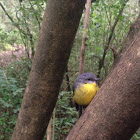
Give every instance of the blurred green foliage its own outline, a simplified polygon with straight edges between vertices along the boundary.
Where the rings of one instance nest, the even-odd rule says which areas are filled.
[[[21,102],[23,95],[23,93],[25,89],[25,87],[23,87],[19,86],[18,81],[13,77],[7,74],[8,73],[4,70],[0,69],[0,138],[1,140],[5,140],[9,139],[13,131],[13,128],[15,125],[17,117],[17,113],[18,113],[20,108]]]
[[[55,131],[55,138],[56,140],[60,140],[65,139],[65,138],[67,135],[69,131],[75,123],[77,121],[78,115],[78,114],[75,108],[72,103],[72,99],[73,93],[71,92],[64,91],[60,92],[56,106],[56,111],[55,128],[56,128]]]

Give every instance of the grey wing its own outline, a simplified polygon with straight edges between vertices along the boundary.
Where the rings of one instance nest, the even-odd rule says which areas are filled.
[[[78,85],[76,82],[75,82],[73,86],[73,92],[74,92]]]
[[[86,82],[82,79],[80,79],[78,78],[75,82],[73,86],[73,93],[77,87],[81,84],[85,83]]]

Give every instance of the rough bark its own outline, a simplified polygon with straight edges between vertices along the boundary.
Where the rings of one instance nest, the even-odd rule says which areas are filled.
[[[90,12],[91,0],[87,0],[86,8],[85,13],[84,27],[82,39],[81,52],[80,57],[79,70],[79,74],[85,73],[84,72],[84,66],[85,56],[86,42],[87,36],[87,32],[89,21]]]
[[[135,22],[133,23],[132,24],[130,28],[130,32],[128,34],[123,46],[121,51],[120,51],[118,59],[117,58],[116,62],[119,61],[119,60],[127,48],[133,43],[136,38],[137,35],[140,31],[140,13],[139,15]]]
[[[138,128],[140,125],[140,30],[135,31],[135,35],[133,28],[140,27],[140,15],[135,24],[132,25],[127,40],[129,43],[125,42],[128,46],[124,46],[126,49],[120,59],[116,64],[110,75],[108,77],[91,103],[87,108],[84,113],[73,128],[66,139],[67,140],[129,140]],[[131,42],[128,38],[132,35],[133,33],[132,37]]]
[[[12,138],[12,140],[42,140],[44,135],[52,113],[53,109],[55,106],[65,69],[67,64],[71,49],[74,39],[79,23],[85,3],[85,1],[77,0],[48,0],[47,5],[43,19],[41,30],[36,52],[34,58],[32,68],[30,75],[28,84],[26,89],[16,125]]]

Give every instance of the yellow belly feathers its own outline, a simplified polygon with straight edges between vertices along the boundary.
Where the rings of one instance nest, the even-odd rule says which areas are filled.
[[[77,88],[75,89],[73,99],[77,104],[82,105],[88,105],[91,101],[95,95],[96,93],[99,89],[98,85],[95,83],[91,83],[93,84],[86,83],[88,84],[82,84]]]

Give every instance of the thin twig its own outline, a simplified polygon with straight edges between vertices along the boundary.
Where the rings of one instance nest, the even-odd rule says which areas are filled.
[[[107,42],[105,46],[104,51],[102,58],[99,62],[99,70],[97,75],[98,79],[100,76],[101,70],[104,65],[105,58],[107,53],[107,49],[108,49],[112,39],[115,29],[116,26],[119,20],[119,18],[122,14],[123,11],[126,4],[129,0],[128,0],[124,1],[124,2],[121,9],[120,10],[118,15],[111,29],[111,31]]]
[[[36,14],[35,14],[34,14],[38,24],[39,27],[39,31],[41,27],[40,24],[39,20]],[[34,12],[35,13],[35,10],[30,0],[28,0],[29,3],[31,7]]]

